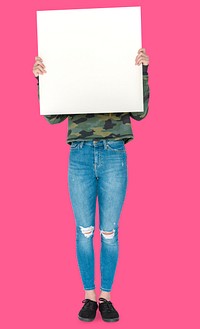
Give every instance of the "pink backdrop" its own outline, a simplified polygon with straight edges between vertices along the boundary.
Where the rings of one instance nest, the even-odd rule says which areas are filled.
[[[200,308],[199,269],[199,146],[199,50],[199,23],[198,2],[193,0],[189,2],[148,0],[135,1],[99,0],[72,1],[40,0],[30,1],[20,0],[1,3],[1,82],[1,231],[1,294],[1,328],[40,329],[81,328],[87,326],[94,328],[101,328],[107,326],[98,315],[96,320],[90,324],[83,323],[76,318],[84,296],[75,254],[75,226],[67,188],[67,171],[69,148],[66,144],[66,129],[67,121],[51,127],[39,114],[36,81],[32,73],[34,58],[37,54],[36,23],[36,10],[142,5],[143,35],[143,45],[150,56],[151,63],[149,68],[151,93],[149,116],[142,122],[133,121],[135,140],[127,145],[129,177],[128,191],[120,223],[120,257],[112,293],[112,299],[121,316],[121,320],[113,325],[118,328],[153,329],[200,328],[199,312]],[[95,235],[96,255],[98,260],[99,234],[97,229]],[[99,261],[95,270],[99,272]],[[97,274],[97,287],[99,287],[99,278]]]

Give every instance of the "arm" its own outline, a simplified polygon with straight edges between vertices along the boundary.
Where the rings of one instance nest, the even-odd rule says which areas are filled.
[[[39,74],[47,73],[46,72],[45,67],[43,63],[42,62],[41,58],[37,57],[36,56],[36,61],[33,68],[33,72],[37,80],[37,84],[38,98],[40,101],[39,86]],[[65,114],[63,115],[43,115],[45,118],[50,124],[54,124],[59,123],[65,120],[65,119],[69,116]]]
[[[145,118],[148,113],[149,105],[149,100],[150,94],[148,80],[148,66],[143,66],[143,97],[144,111],[142,112],[130,112],[130,116],[134,119],[139,121]]]
[[[144,48],[140,48],[142,49],[139,49],[138,54],[135,60],[135,64],[138,65],[143,65],[143,97],[144,111],[142,112],[131,112],[130,115],[132,118],[139,121],[145,118],[148,112],[149,99],[150,95],[148,80],[148,73],[149,57],[148,57]]]

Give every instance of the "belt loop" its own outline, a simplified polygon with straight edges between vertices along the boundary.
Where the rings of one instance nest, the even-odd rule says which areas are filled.
[[[81,141],[80,144],[80,149],[82,149],[84,142],[85,141]]]
[[[107,140],[104,139],[103,141],[104,149],[107,149]]]

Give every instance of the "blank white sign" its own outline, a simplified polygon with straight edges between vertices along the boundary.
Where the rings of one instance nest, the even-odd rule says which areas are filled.
[[[135,66],[135,58],[141,45],[141,11],[140,7],[115,7],[113,8],[103,8],[59,10],[37,11],[38,54],[43,60],[46,67],[47,73],[40,75],[40,114],[64,114],[87,113],[132,112],[143,112],[143,97],[142,66]]]

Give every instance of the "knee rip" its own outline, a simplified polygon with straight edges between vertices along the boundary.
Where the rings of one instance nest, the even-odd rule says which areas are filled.
[[[94,230],[94,226],[85,227],[85,228],[81,226],[80,227],[81,231],[86,238],[88,238],[93,235]]]
[[[101,230],[100,233],[105,239],[110,239],[114,238],[115,232],[114,228],[111,232],[109,232]]]

